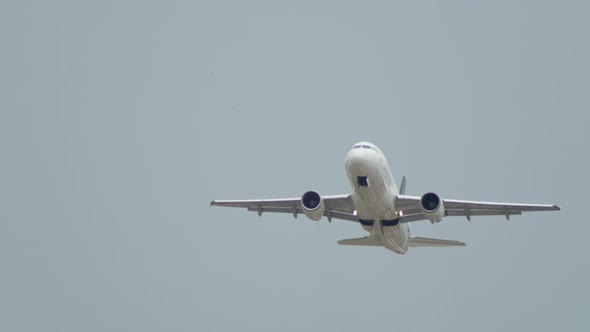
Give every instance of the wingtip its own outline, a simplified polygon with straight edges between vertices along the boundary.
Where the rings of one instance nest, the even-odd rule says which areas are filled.
[[[210,203],[210,207],[215,205],[215,200],[212,200]]]
[[[561,211],[561,207],[555,204],[554,203],[553,208],[556,210]]]

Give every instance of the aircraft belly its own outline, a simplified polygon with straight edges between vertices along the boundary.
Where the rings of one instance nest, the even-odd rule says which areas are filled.
[[[398,218],[395,210],[394,201],[395,196],[391,190],[387,185],[378,169],[371,170],[368,175],[369,183],[369,187],[356,187],[353,193],[352,199],[358,214],[359,218],[369,220],[379,219],[384,220],[393,220]]]
[[[398,218],[394,205],[394,196],[388,190],[384,189],[372,190],[366,189],[370,193],[360,194],[361,191],[365,190],[365,188],[355,191],[351,197],[358,214],[359,219],[372,220],[378,219],[383,220],[394,220]]]

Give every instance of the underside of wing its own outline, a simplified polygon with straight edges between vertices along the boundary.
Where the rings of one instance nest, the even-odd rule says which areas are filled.
[[[509,203],[487,202],[462,200],[444,199],[442,201],[444,205],[445,216],[463,216],[470,220],[472,216],[504,216],[508,219],[512,215],[518,215],[524,212],[561,210],[559,206],[547,204],[531,204]],[[403,216],[400,218],[400,222],[410,222],[427,219],[423,215],[420,203],[421,197],[401,195],[396,198],[396,206]]]
[[[216,206],[242,208],[256,212],[260,215],[266,212],[275,213],[287,213],[292,214],[296,219],[299,214],[304,214],[305,212],[301,202],[301,198],[284,198],[282,199],[239,200],[215,200],[211,202],[210,206]],[[330,220],[333,218],[358,222],[358,218],[354,214],[354,206],[350,195],[335,195],[331,196],[326,196],[322,197],[325,208],[323,215]]]

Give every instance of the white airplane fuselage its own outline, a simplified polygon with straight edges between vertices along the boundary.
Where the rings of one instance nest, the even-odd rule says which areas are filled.
[[[345,160],[345,166],[352,188],[351,197],[353,201],[357,216],[365,229],[385,247],[401,255],[407,252],[409,241],[409,226],[405,223],[397,223],[399,216],[394,203],[399,192],[384,154],[372,143],[362,142],[355,145],[347,154]]]

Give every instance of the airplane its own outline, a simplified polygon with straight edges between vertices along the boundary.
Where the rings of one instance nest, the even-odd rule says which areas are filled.
[[[524,212],[561,210],[558,205],[505,203],[444,199],[434,192],[429,192],[420,196],[410,196],[405,194],[406,180],[403,176],[399,188],[394,180],[388,163],[382,151],[374,144],[367,142],[359,142],[352,147],[345,157],[345,167],[352,189],[352,193],[341,195],[323,196],[312,190],[306,192],[299,198],[248,200],[213,200],[209,205],[242,208],[256,212],[261,216],[263,212],[286,213],[292,214],[296,218],[300,213],[312,220],[318,221],[325,217],[329,220],[338,219],[359,223],[370,235],[364,237],[340,240],[336,243],[342,245],[384,247],[398,254],[405,254],[409,247],[441,247],[466,246],[465,242],[411,236],[409,224],[421,220],[428,220],[433,224],[438,223],[446,216],[462,216],[468,219],[478,216],[503,216],[508,220],[511,215],[518,215]]]

